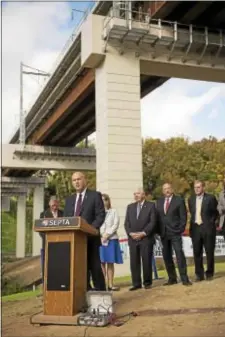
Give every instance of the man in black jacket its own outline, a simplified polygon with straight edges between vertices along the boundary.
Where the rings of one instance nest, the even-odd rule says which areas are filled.
[[[153,252],[154,238],[156,223],[156,215],[155,204],[151,202],[145,200],[145,194],[143,190],[139,189],[135,194],[135,200],[137,201],[127,206],[125,222],[124,226],[128,237],[128,242],[130,250],[130,263],[132,279],[132,283],[133,285],[130,289],[130,291],[136,290],[142,288],[141,271],[141,260],[142,258],[143,276],[143,282],[145,289],[151,288],[152,282],[152,260]]]
[[[63,217],[63,213],[59,208],[59,203],[56,197],[54,196],[53,198],[52,196],[49,202],[49,208],[45,211],[41,212],[40,217],[41,218],[54,218]],[[42,239],[41,259],[42,271],[42,278],[44,281],[44,270],[45,252],[45,233],[40,233],[40,235]]]
[[[187,212],[184,200],[179,196],[174,195],[172,187],[170,183],[165,183],[162,188],[163,194],[164,196],[158,200],[156,205],[159,225],[159,229],[162,243],[163,247],[163,256],[168,276],[168,282],[165,283],[165,285],[171,285],[177,283],[177,277],[174,263],[173,258],[173,249],[174,249],[176,256],[179,272],[182,283],[186,286],[191,285],[187,273],[187,268],[186,259],[183,251],[182,234],[185,230],[187,219]]]
[[[191,215],[190,228],[189,232],[192,239],[194,255],[195,267],[196,281],[200,281],[204,280],[203,253],[203,247],[205,248],[207,264],[207,269],[205,273],[207,280],[211,280],[214,275],[214,256],[216,237],[216,221],[218,216],[217,203],[215,196],[205,193],[204,188],[204,183],[201,181],[195,181],[194,186],[195,194],[190,197],[188,201],[189,210]]]
[[[87,183],[85,175],[81,172],[75,172],[72,176],[72,184],[76,191],[76,193],[66,198],[64,212],[64,216],[67,217],[80,216],[85,219],[87,223],[99,230],[103,223],[105,219],[105,210],[101,194],[100,192],[89,190],[87,187]],[[99,252],[99,248],[101,244],[100,236],[88,236],[87,251],[87,287],[90,291],[90,278],[91,276],[94,286],[95,290],[106,290],[105,279],[101,267],[100,257]]]

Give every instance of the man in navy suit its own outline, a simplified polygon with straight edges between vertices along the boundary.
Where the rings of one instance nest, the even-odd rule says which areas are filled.
[[[187,221],[187,212],[184,200],[181,197],[174,194],[171,184],[165,183],[162,188],[163,194],[164,196],[160,198],[157,202],[156,206],[158,215],[159,228],[163,250],[163,256],[167,273],[169,278],[165,285],[172,285],[177,283],[177,277],[174,263],[173,258],[173,248],[176,255],[178,267],[180,275],[181,280],[184,286],[188,286],[192,284],[189,280],[187,273],[187,265],[186,260],[183,249],[182,235],[185,230],[186,225]]]
[[[85,219],[87,223],[99,230],[103,223],[105,219],[105,210],[101,194],[100,192],[89,190],[87,187],[87,183],[85,175],[81,172],[75,172],[72,176],[72,184],[76,191],[76,193],[66,198],[64,212],[64,216],[67,217],[80,216]],[[105,279],[101,267],[99,252],[99,247],[101,243],[100,234],[97,236],[88,236],[87,249],[87,280],[88,290],[90,290],[90,278],[91,276],[94,286],[95,290],[106,290]]]

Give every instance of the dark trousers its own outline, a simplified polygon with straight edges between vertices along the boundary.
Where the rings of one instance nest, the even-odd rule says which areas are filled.
[[[206,277],[210,277],[214,275],[214,256],[216,237],[215,233],[209,233],[205,231],[204,226],[205,225],[195,225],[195,227],[192,233],[192,240],[194,256],[195,268],[195,272],[196,276],[202,279],[204,278],[203,254],[203,247],[204,247],[206,255],[207,264]]]
[[[99,247],[98,238],[88,238],[87,253],[87,288],[91,287],[90,286],[90,279],[92,279],[95,290],[102,291],[106,290],[105,279],[102,271],[99,252]]]
[[[180,235],[174,236],[176,235],[169,237],[166,236],[162,238],[163,252],[163,257],[168,276],[170,281],[175,281],[178,279],[177,278],[174,261],[173,260],[173,249],[174,249],[177,261],[180,277],[182,282],[184,282],[188,281],[186,259],[184,254],[183,249],[182,237]]]
[[[133,286],[142,286],[141,269],[141,262],[142,260],[143,278],[143,283],[145,286],[153,284],[152,283],[152,266],[153,246],[154,242],[153,239],[145,238],[143,240],[137,241],[130,239],[129,238],[130,258],[130,266],[131,270],[132,282]]]

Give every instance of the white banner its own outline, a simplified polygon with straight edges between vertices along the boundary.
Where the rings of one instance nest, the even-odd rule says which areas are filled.
[[[216,236],[216,241],[215,256],[225,256],[225,244],[223,236]],[[186,257],[193,257],[193,251],[192,242],[190,237],[183,237],[183,246],[184,252]],[[123,254],[123,259],[125,260],[129,259],[129,249],[128,242],[127,238],[121,238],[120,241],[121,250]],[[156,243],[154,247],[154,253],[156,258],[158,257],[162,257],[162,249],[161,242],[157,240],[156,239]],[[205,256],[205,251],[203,252],[204,256]]]

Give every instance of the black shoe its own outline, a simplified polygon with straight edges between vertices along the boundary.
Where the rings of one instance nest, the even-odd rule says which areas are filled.
[[[152,285],[151,284],[148,284],[144,285],[145,290],[146,289],[148,289],[152,288]]]
[[[134,291],[142,288],[142,286],[134,286],[130,288],[129,291]]]
[[[169,280],[162,285],[167,286],[177,284],[177,280]]]
[[[189,281],[191,280],[187,280],[181,283],[185,286],[191,286],[192,284],[193,283]]]
[[[195,282],[199,282],[204,281],[204,277],[199,277],[197,276],[195,280]]]
[[[206,276],[206,280],[208,281],[212,281],[213,280],[213,276]]]

